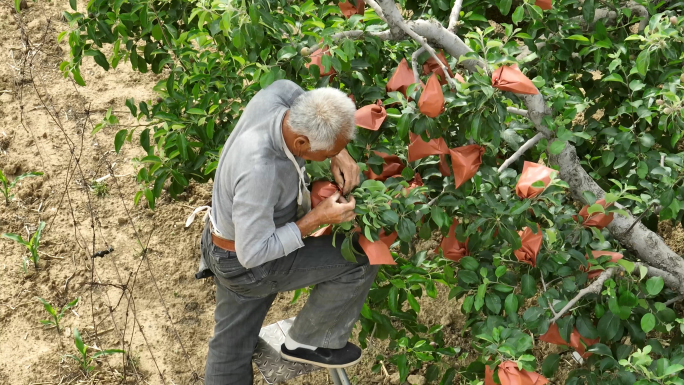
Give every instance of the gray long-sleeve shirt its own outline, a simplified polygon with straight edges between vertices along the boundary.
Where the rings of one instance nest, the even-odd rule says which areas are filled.
[[[282,121],[286,112],[297,97],[304,93],[301,87],[290,81],[279,80],[257,93],[248,104],[223,149],[216,172],[213,189],[212,215],[216,222],[216,227],[224,238],[235,241],[238,260],[245,268],[251,268],[284,256],[304,246],[300,231],[294,222],[296,218],[299,177],[294,165],[283,150]],[[304,159],[296,158],[300,166],[304,165]]]

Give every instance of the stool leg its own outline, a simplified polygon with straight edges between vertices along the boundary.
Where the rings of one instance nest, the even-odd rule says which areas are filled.
[[[336,369],[340,380],[341,385],[351,385],[348,377],[344,368],[338,368],[340,369]]]
[[[330,368],[329,371],[330,376],[332,380],[335,385],[343,385],[340,378],[338,374],[338,369],[336,369]]]

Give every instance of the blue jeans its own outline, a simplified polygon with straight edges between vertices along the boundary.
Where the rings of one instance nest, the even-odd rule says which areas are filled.
[[[220,249],[212,243],[209,229],[205,228],[201,243],[202,255],[215,276],[216,290],[216,301],[214,337],[210,340],[205,373],[205,385],[251,385],[253,379],[251,359],[263,321],[277,293],[315,285],[305,305],[298,315],[289,333],[294,340],[304,344],[335,349],[345,346],[378,270],[378,266],[371,266],[365,256],[357,256],[357,263],[348,262],[341,255],[340,247],[343,239],[338,235],[335,248],[332,244],[332,236],[304,239],[304,247],[288,255],[251,269],[245,269],[239,262],[235,253]],[[356,250],[362,250],[355,241]]]

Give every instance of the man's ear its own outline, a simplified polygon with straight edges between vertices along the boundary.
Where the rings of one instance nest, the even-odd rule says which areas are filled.
[[[300,135],[295,138],[293,145],[294,145],[295,153],[296,156],[302,157],[303,154],[307,154],[310,150],[310,145],[309,140],[306,136]]]

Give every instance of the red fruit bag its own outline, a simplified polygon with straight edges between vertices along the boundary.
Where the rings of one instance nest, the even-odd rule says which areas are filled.
[[[526,94],[535,95],[539,93],[536,87],[529,78],[528,78],[519,70],[517,66],[502,66],[495,70],[492,76],[492,86],[503,91],[508,91],[519,94]]]
[[[439,157],[439,161],[438,168],[442,176],[446,177],[451,176],[452,172],[452,171],[448,164],[446,160],[446,155],[444,154],[440,154]]]
[[[424,89],[418,102],[418,106],[421,113],[425,114],[426,116],[434,118],[440,115],[445,110],[444,105],[445,101],[442,89],[437,77],[434,73],[430,77]]]
[[[440,65],[433,57],[429,57],[424,63],[422,67],[424,75],[428,75],[434,73],[439,76],[439,81],[441,85],[448,84],[444,73]],[[451,78],[454,78],[454,74],[448,64],[443,52],[438,52],[437,56],[447,69],[449,74]]]
[[[393,155],[389,155],[385,153],[377,151],[374,151],[374,153],[382,158],[385,162],[383,165],[383,169],[380,175],[375,174],[369,167],[364,173],[367,179],[382,181],[384,181],[389,178],[401,174],[405,166],[402,161],[398,156]]]
[[[314,208],[324,200],[331,196],[340,189],[334,184],[330,182],[326,181],[317,181],[312,184],[311,195],[311,207]]]
[[[612,222],[614,217],[614,213],[602,214],[604,213],[594,213],[589,216],[588,211],[589,205],[585,205],[578,214],[584,219],[582,225],[586,228],[591,227],[595,227],[599,229],[602,229]],[[604,209],[609,207],[613,204],[607,204],[604,198],[596,201],[596,204],[599,204],[604,207]]]
[[[412,162],[426,157],[432,155],[449,154],[450,151],[444,139],[443,138],[433,139],[427,142],[423,141],[420,135],[410,133],[409,135],[411,144],[408,147],[408,161]]]
[[[476,144],[474,144],[455,148],[450,150],[451,159],[455,182],[455,188],[459,188],[464,183],[472,178],[477,172],[482,162],[482,156],[485,152],[485,148]]]
[[[549,10],[553,8],[552,5],[552,0],[536,0],[535,5],[539,6],[542,10]]]
[[[393,75],[392,75],[387,84],[386,87],[387,92],[398,91],[404,94],[404,96],[407,96],[407,88],[415,82],[414,75],[412,71],[409,67],[406,59],[402,59]]]
[[[353,5],[347,0],[346,1],[337,3],[343,15],[347,18],[349,18],[354,15],[358,14],[363,16],[365,12],[365,0],[356,0],[356,6]]]
[[[540,188],[532,187],[534,183],[541,180],[546,187],[550,182],[551,173],[556,171],[552,169],[539,164],[525,161],[522,173],[516,185],[516,193],[521,198],[532,198],[542,193],[544,189]]]
[[[365,106],[361,108],[356,111],[355,116],[356,125],[360,127],[368,129],[373,131],[377,131],[387,117],[387,113],[385,109],[382,105],[381,100],[377,100],[376,104],[372,104]]]
[[[576,327],[571,334],[569,343],[563,340],[559,333],[559,329],[556,323],[549,325],[548,332],[538,338],[541,339],[539,340],[558,345],[569,346],[579,353],[584,359],[588,358],[593,353],[586,353],[584,344],[588,347],[599,342],[599,338],[593,339],[588,339],[580,335],[580,334]]]
[[[389,248],[398,236],[396,231],[388,235],[386,235],[383,230],[379,236],[379,240],[373,242],[369,240],[363,235],[359,235],[359,243],[369,260],[371,265],[377,265],[384,264],[395,265],[396,263],[393,259],[391,254]]]
[[[467,238],[464,244],[459,242],[455,235],[455,229],[458,225],[458,222],[455,218],[449,230],[447,237],[443,238],[440,244],[444,257],[450,260],[457,262],[465,256],[469,255],[469,251],[467,247],[468,242]]]
[[[415,173],[414,177],[411,181],[407,182],[409,183],[409,187],[405,190],[410,191],[418,187],[424,186],[421,176],[417,173]]]
[[[609,251],[596,251],[592,251],[593,259],[597,259],[602,256],[606,255],[611,257],[611,261],[616,263],[619,260],[623,258],[623,255],[620,253]],[[588,271],[588,278],[591,279],[598,277],[603,271],[601,270],[588,270],[592,266],[590,262],[587,267],[581,266],[580,270],[584,271]],[[586,258],[589,259],[588,255],[585,255]]]
[[[332,66],[332,64],[330,68],[326,73],[324,67],[322,64],[322,57],[325,55],[330,56],[328,47],[326,46],[315,51],[310,55],[311,59],[311,62],[306,64],[307,68],[314,64],[318,65],[320,72],[321,77],[335,74],[336,72]]]
[[[516,362],[506,361],[500,364],[498,372],[499,378],[502,385],[543,385],[548,383],[548,380],[543,376],[534,372],[529,372],[525,370],[519,370]]]
[[[514,251],[516,258],[521,262],[529,264],[534,267],[536,266],[536,259],[541,247],[543,239],[543,235],[539,226],[537,224],[538,230],[535,235],[529,227],[525,227],[523,231],[518,232],[521,238],[522,247],[519,249]]]

